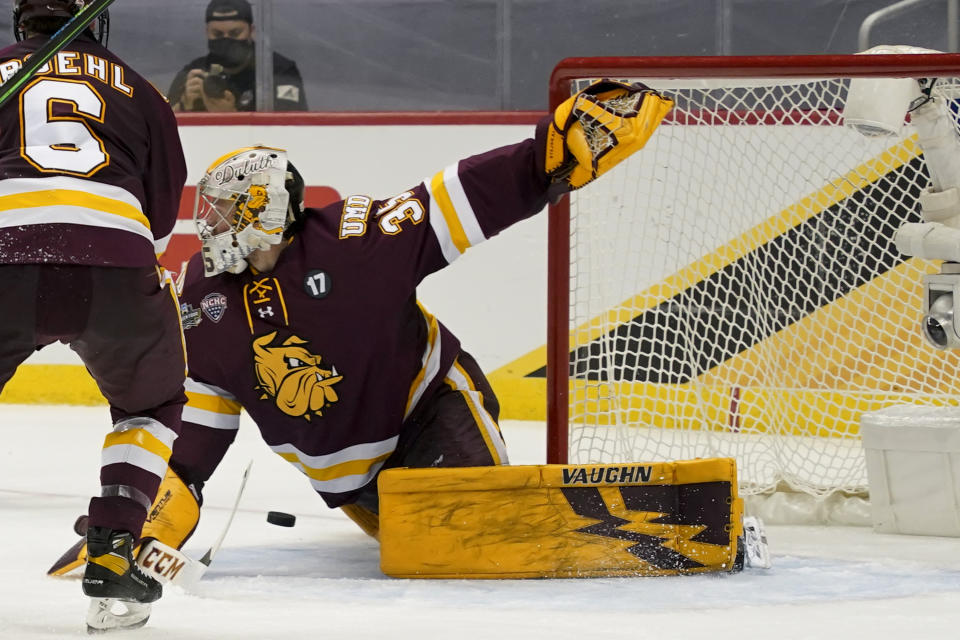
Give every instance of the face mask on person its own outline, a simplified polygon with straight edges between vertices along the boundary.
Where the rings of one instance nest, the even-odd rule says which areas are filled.
[[[235,68],[244,65],[249,59],[253,49],[254,44],[252,40],[240,40],[227,37],[212,39],[208,40],[209,60],[210,64],[219,64],[226,68]]]

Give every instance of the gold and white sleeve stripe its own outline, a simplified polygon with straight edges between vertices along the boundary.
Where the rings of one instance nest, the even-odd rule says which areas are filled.
[[[166,250],[174,234],[174,230],[172,230],[164,237],[153,240],[154,246],[154,250],[157,255],[163,254]]]
[[[429,216],[431,227],[438,241],[445,259],[448,263],[452,263],[468,248],[486,240],[464,190],[459,175],[459,163],[450,166],[424,181],[430,199]]]
[[[291,444],[271,446],[272,450],[285,460],[289,462],[308,477],[314,489],[319,492],[341,493],[361,488],[370,482],[396,448],[398,437],[393,437],[382,441],[351,446],[330,454],[312,456],[304,453]]]
[[[100,462],[103,467],[113,464],[129,464],[149,472],[161,478],[165,475],[174,440],[178,435],[158,421],[144,418],[134,418],[127,421],[134,428],[122,429],[124,422],[115,425],[119,429],[108,434],[105,439]]]
[[[14,178],[0,181],[0,228],[41,224],[77,224],[126,231],[143,237],[154,243],[149,220],[144,214],[139,200],[125,189],[104,183],[65,176],[43,178]]]
[[[427,327],[427,337],[425,349],[421,361],[421,368],[411,385],[404,415],[404,420],[409,416],[418,403],[427,387],[439,373],[441,354],[441,340],[439,324],[435,317],[427,311],[425,307],[418,301],[417,303]]]
[[[476,388],[474,383],[457,360],[447,373],[444,382],[453,389],[460,392],[463,396],[481,432],[488,449],[496,465],[509,464],[507,451],[498,426],[483,404],[482,395]]]
[[[198,382],[187,376],[184,386],[187,402],[183,409],[182,420],[216,429],[229,430],[235,430],[239,429],[241,405],[232,394],[218,387]]]

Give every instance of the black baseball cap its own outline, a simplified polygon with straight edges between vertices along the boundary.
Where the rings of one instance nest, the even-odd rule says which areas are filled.
[[[217,20],[239,20],[247,22],[249,24],[253,24],[253,17],[251,5],[247,0],[212,0],[207,7],[206,12],[205,21],[209,22]]]

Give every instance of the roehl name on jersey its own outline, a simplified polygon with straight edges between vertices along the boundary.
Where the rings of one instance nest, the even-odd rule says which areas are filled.
[[[569,467],[562,470],[563,480],[564,485],[610,484],[615,485],[643,482],[649,482],[652,475],[652,466],[644,465],[623,466]]]

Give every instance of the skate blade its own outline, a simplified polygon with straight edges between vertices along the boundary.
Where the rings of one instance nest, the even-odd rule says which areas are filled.
[[[151,611],[151,604],[124,601],[113,598],[92,598],[86,620],[88,634],[100,634],[120,630],[127,630],[139,628],[147,624]]]

